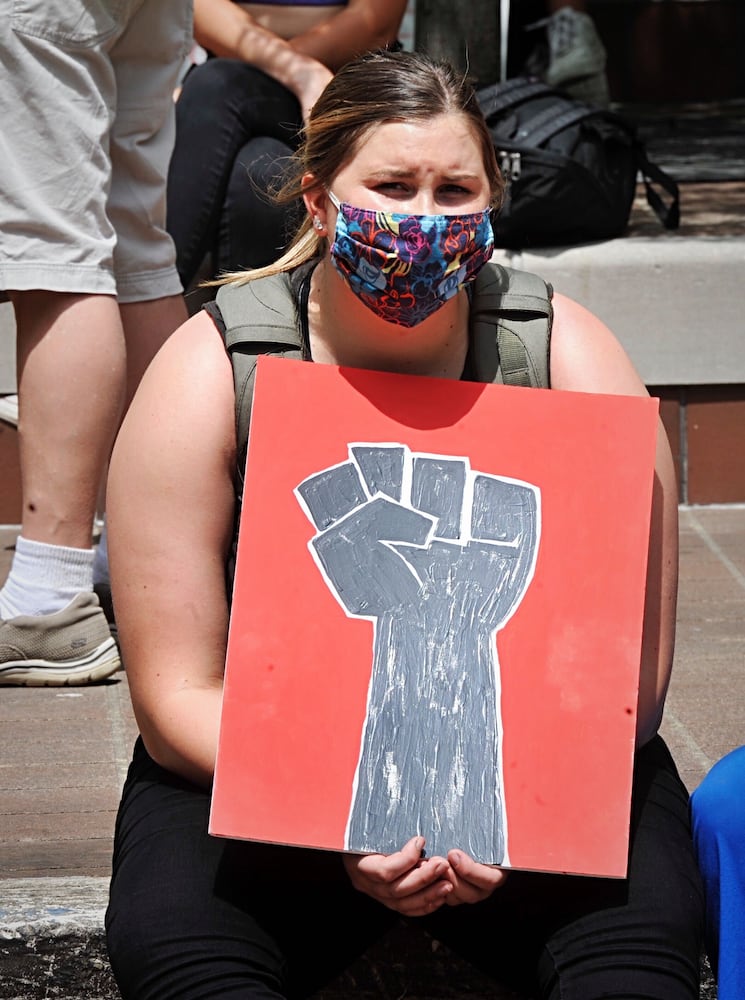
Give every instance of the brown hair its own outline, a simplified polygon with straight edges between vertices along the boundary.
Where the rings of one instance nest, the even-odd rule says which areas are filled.
[[[467,119],[481,148],[483,163],[490,187],[492,207],[498,208],[503,194],[503,182],[490,135],[471,84],[449,64],[436,61],[421,53],[380,51],[363,55],[342,67],[330,81],[314,105],[304,131],[304,141],[295,155],[293,173],[275,197],[279,203],[288,204],[303,195],[302,177],[310,172],[315,177],[314,185],[329,188],[335,176],[353,157],[368,131],[378,125],[394,121],[428,121],[441,114],[460,114]],[[290,247],[277,261],[266,267],[224,275],[218,282],[246,282],[265,275],[287,271],[322,254],[326,237],[318,235],[306,217]]]

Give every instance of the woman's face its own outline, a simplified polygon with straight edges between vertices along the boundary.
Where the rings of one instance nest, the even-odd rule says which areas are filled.
[[[354,156],[337,174],[332,186],[333,193],[340,200],[360,208],[410,214],[462,214],[482,211],[489,206],[491,193],[479,143],[468,120],[461,114],[444,114],[425,122],[390,122],[373,127],[362,139]],[[335,211],[329,201],[328,211]],[[333,216],[329,221],[333,228]]]

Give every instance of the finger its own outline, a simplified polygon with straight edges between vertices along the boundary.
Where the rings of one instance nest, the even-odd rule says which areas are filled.
[[[424,837],[418,836],[410,839],[401,850],[390,855],[374,854],[359,857],[356,867],[359,873],[372,881],[384,884],[392,884],[396,882],[419,865],[425,842]],[[421,886],[427,882],[420,882]]]
[[[451,852],[448,857],[451,865],[451,879],[453,883],[453,892],[446,900],[447,904],[453,906],[463,903],[476,903],[488,898],[507,878],[507,873],[491,866],[483,865],[473,861],[468,855],[464,855],[460,852]]]
[[[459,881],[464,881],[476,887],[490,892],[502,884],[508,878],[508,873],[495,866],[482,864],[475,861],[464,852],[455,850],[448,853],[448,860],[454,871]]]
[[[393,898],[401,898],[415,895],[434,887],[439,883],[446,886],[452,885],[453,881],[449,876],[450,872],[450,865],[443,858],[422,861],[414,868],[390,885],[390,891]]]
[[[346,855],[345,865],[353,881],[364,879],[369,885],[394,886],[404,875],[420,866],[425,837],[413,837],[395,854]],[[414,884],[414,891],[428,884],[431,879],[417,879]]]
[[[452,873],[450,867],[444,859],[438,859],[438,863],[434,864],[427,862],[420,868],[408,872],[401,878],[392,882],[382,880],[378,871],[371,875],[365,871],[360,863],[385,860],[382,856],[369,856],[363,859],[355,858],[347,860],[346,865],[352,883],[357,890],[363,892],[389,908],[408,916],[416,916],[430,913],[441,906],[453,891],[453,880],[447,876]]]
[[[409,917],[424,916],[434,912],[447,902],[454,891],[452,883],[443,880],[419,892],[399,898],[390,898],[381,900],[387,907]]]

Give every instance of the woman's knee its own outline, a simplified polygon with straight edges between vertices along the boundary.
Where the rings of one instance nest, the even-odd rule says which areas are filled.
[[[207,60],[190,71],[185,80],[177,106],[181,110],[189,110],[196,105],[206,107],[211,114],[233,95],[261,85],[266,78],[265,74],[238,60],[219,58]]]
[[[164,843],[146,844],[115,864],[106,919],[107,946],[113,973],[124,1000],[200,1000],[217,996],[244,1000],[248,997],[277,998],[284,996],[284,959],[276,939],[250,914],[251,886],[241,881],[242,872],[225,871],[225,842],[207,837],[181,836],[176,824],[166,852]]]

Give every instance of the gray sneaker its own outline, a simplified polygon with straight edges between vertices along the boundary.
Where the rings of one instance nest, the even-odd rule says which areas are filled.
[[[545,27],[548,44],[547,63],[538,74],[551,86],[562,90],[578,100],[606,107],[609,102],[609,93],[606,75],[606,51],[591,17],[587,14],[569,7],[562,7],[550,16],[530,25],[529,29]]]
[[[83,685],[104,679],[120,669],[121,665],[117,646],[111,635],[107,621],[94,593],[81,593],[64,609],[54,614],[38,616],[21,616],[7,620],[0,619],[0,685],[45,686]]]

